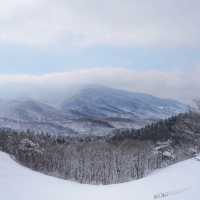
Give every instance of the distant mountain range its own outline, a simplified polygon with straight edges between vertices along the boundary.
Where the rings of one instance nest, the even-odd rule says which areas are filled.
[[[6,101],[1,100],[0,103],[0,127],[7,128],[11,128],[18,131],[25,131],[28,129],[37,133],[45,132],[46,133],[47,132],[51,134],[74,134],[75,132],[71,129],[67,127],[64,127],[63,124],[65,123],[66,119],[65,115],[59,110],[51,106],[37,101],[29,100],[10,100]]]
[[[159,119],[164,119],[177,114],[186,112],[190,109],[188,106],[177,101],[168,99],[164,99],[141,93],[137,93],[131,92],[99,86],[89,86],[89,87],[82,89],[71,97],[66,99],[61,105],[55,107],[47,104],[32,100],[0,100],[0,127],[7,128],[11,128],[19,131],[28,129],[37,133],[46,132],[50,134],[77,134],[81,133],[94,134],[104,134],[115,128],[140,128]]]

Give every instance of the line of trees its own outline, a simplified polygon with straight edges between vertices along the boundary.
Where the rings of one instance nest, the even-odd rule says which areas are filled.
[[[4,151],[14,156],[18,162],[30,168],[41,172],[47,174],[71,180],[77,181],[81,183],[96,184],[110,184],[123,182],[144,177],[152,171],[156,169],[176,162],[192,156],[196,153],[200,151],[200,115],[193,113],[180,115],[148,126],[140,130],[126,129],[115,130],[112,134],[104,136],[55,136],[44,134],[37,135],[29,132],[24,132],[18,133],[8,129],[0,129],[0,150]]]

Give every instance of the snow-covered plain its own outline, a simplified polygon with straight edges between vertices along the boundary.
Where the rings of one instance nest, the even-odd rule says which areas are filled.
[[[200,192],[199,188],[200,182],[200,159],[192,159],[185,161],[179,163],[164,169],[158,170],[147,177],[140,180],[115,185],[101,186],[83,185],[69,181],[67,181],[44,175],[26,168],[20,165],[11,159],[9,155],[2,152],[0,152],[0,199],[3,200],[113,200],[151,200],[155,199],[184,200],[200,200]]]

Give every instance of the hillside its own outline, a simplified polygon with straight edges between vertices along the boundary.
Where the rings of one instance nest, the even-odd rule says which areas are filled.
[[[82,89],[74,95],[67,98],[62,104],[51,105],[35,100],[30,99],[26,100],[0,100],[0,128],[11,128],[18,131],[24,131],[29,130],[38,133],[47,132],[52,135],[72,135],[81,134],[104,135],[116,128],[139,128],[156,121],[170,117],[174,115],[188,111],[188,106],[174,100],[162,99],[146,94],[129,92],[100,86],[92,86]]]
[[[154,122],[160,119],[165,119],[174,115],[188,111],[188,106],[181,103],[177,101],[168,99],[163,99],[150,95],[142,93],[131,92],[123,90],[116,89],[100,86],[89,86],[82,89],[75,95],[70,98],[66,99],[63,103],[61,108],[65,113],[69,117],[77,119],[93,119],[105,121],[111,125],[116,128],[139,128],[143,127],[147,124]]]
[[[47,104],[32,100],[0,100],[0,127],[3,128],[11,128],[17,131],[25,131],[29,130],[34,132],[37,133],[41,133],[43,132],[51,134],[73,134],[77,133],[68,127],[64,126],[66,119],[65,115],[57,109]]]
[[[186,113],[156,123],[139,130],[131,129],[124,129],[114,130],[111,134],[102,136],[89,135],[65,136],[35,135],[28,133],[16,133],[9,130],[1,130],[0,135],[0,149],[14,156],[22,164],[28,167],[46,174],[59,177],[64,179],[76,181],[81,183],[96,184],[109,184],[126,182],[132,180],[139,179],[148,175],[156,169],[161,168],[192,157],[200,152],[200,113]]]
[[[123,199],[130,200],[134,199],[141,200],[153,200],[158,199],[179,200],[199,200],[200,194],[199,195],[200,173],[200,162],[194,159],[187,160],[161,170],[155,172],[149,176],[140,180],[122,184],[106,186],[97,186],[83,185],[47,176],[33,171],[21,166],[11,159],[7,154],[0,152],[0,192],[2,200],[37,200],[45,200],[43,199],[52,200],[62,200],[71,199],[80,200],[84,199],[91,200],[101,200],[103,199],[108,200],[112,199],[119,200]]]

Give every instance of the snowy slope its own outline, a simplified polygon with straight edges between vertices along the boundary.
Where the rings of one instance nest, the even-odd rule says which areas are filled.
[[[74,117],[79,117],[93,119],[100,119],[105,120],[113,126],[117,128],[129,127],[134,126],[139,128],[150,122],[155,120],[162,119],[170,117],[179,113],[183,113],[188,111],[188,106],[185,105],[175,100],[163,99],[146,94],[132,92],[100,86],[91,86],[81,89],[77,94],[70,98],[65,100],[62,106],[62,110],[69,116]]]
[[[20,131],[25,131],[28,129],[37,133],[43,132],[47,132],[51,134],[72,134],[81,133],[102,135],[107,133],[114,128],[140,128],[157,120],[167,118],[177,114],[188,111],[188,106],[173,100],[164,99],[141,93],[136,93],[99,86],[90,86],[80,90],[70,98],[68,98],[60,105],[50,105],[32,99],[4,100],[0,99],[0,127],[9,128]]]
[[[200,163],[198,159],[192,159],[185,161],[179,163],[164,169],[159,170],[147,177],[140,180],[122,184],[105,186],[99,186],[83,185],[47,176],[33,171],[21,166],[11,159],[7,154],[0,152],[0,199],[5,200],[65,200],[69,199],[70,200],[112,200],[110,199],[119,200],[151,200],[156,199],[179,200],[199,200],[200,198],[199,188],[200,180]],[[160,198],[164,195],[167,198]]]
[[[64,115],[58,110],[51,106],[47,105],[47,104],[32,100],[1,100],[0,98],[0,118],[4,118],[16,120],[21,121],[32,121],[30,122],[38,121],[42,122],[55,121],[60,121],[64,120]]]
[[[0,98],[0,127],[9,128],[13,128],[11,129],[22,131],[22,130],[26,131],[28,129],[37,133],[43,132],[47,132],[51,134],[74,134],[75,132],[71,129],[63,125],[66,120],[64,114],[55,108],[47,104],[32,100],[1,100]]]

